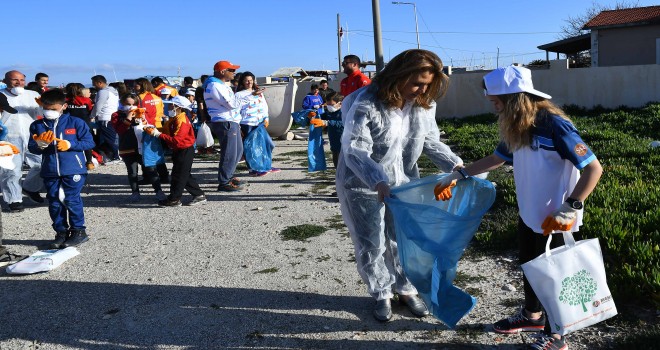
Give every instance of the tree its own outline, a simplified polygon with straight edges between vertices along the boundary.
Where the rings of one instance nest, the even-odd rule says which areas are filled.
[[[597,291],[597,282],[591,277],[589,272],[583,269],[571,277],[565,278],[562,282],[562,289],[559,296],[559,300],[572,306],[581,305],[584,312],[588,312],[585,304],[591,302]]]
[[[566,39],[588,33],[590,31],[582,30],[583,26],[602,11],[611,10],[616,10],[639,7],[639,1],[627,0],[621,0],[612,6],[600,4],[593,0],[591,7],[586,10],[583,14],[579,14],[574,16],[569,16],[566,20],[565,18],[566,25],[562,26],[561,29],[560,39]]]

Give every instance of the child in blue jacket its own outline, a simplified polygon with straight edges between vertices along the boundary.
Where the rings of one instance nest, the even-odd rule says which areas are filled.
[[[56,234],[50,248],[57,249],[76,246],[89,240],[86,230],[83,209],[83,204],[80,193],[85,183],[87,173],[85,151],[93,148],[95,144],[88,125],[81,119],[62,113],[66,109],[65,94],[59,89],[53,89],[43,93],[40,100],[43,108],[44,119],[34,121],[30,126],[30,132],[32,137],[29,141],[28,148],[32,153],[42,155],[41,177],[43,178],[49,204],[49,211]]]
[[[311,124],[317,126],[327,126],[328,139],[329,139],[333,163],[336,169],[339,160],[339,156],[341,149],[341,137],[344,129],[344,125],[342,121],[341,106],[344,96],[337,92],[333,91],[327,97],[325,113],[319,115],[322,120],[316,119],[309,120]]]

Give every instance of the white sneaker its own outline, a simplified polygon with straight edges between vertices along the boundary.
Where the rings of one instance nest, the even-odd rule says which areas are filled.
[[[156,191],[156,196],[159,201],[167,199],[167,195],[162,191],[158,191],[157,193]]]

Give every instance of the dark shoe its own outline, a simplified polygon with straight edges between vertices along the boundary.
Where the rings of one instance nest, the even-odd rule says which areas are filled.
[[[69,235],[69,231],[66,231],[62,232],[57,232],[54,240],[49,246],[50,249],[59,249],[63,248],[62,244],[63,245],[67,239]]]
[[[175,200],[172,200],[166,199],[164,200],[159,200],[158,202],[158,206],[165,207],[177,207],[182,205],[181,201],[179,199]]]
[[[89,240],[89,236],[86,233],[84,229],[82,230],[78,230],[72,229],[68,238],[61,246],[62,248],[73,247],[77,246]]]
[[[24,206],[23,208],[22,202],[15,202],[9,204],[9,208],[10,212],[15,212],[15,213],[24,211]]]
[[[199,195],[201,196],[194,196],[192,200],[185,205],[189,206],[193,206],[202,203],[207,202],[207,200],[205,196],[203,195]]]
[[[44,198],[42,197],[41,196],[39,192],[34,192],[23,189],[22,192],[31,200],[36,203],[41,204],[45,202]]]
[[[374,317],[379,321],[383,322],[387,322],[391,319],[392,315],[391,301],[388,297],[388,299],[378,300],[376,303],[373,313]]]
[[[495,323],[493,326],[495,333],[512,334],[519,333],[523,331],[542,331],[545,326],[545,315],[542,315],[539,319],[533,320],[526,317],[524,309],[521,309],[519,312],[512,316],[501,320]]]
[[[250,174],[250,176],[255,177],[262,177],[268,174],[270,172],[263,172],[255,171],[255,172]]]
[[[399,301],[407,306],[410,311],[414,315],[418,317],[423,317],[429,315],[429,312],[425,304],[421,298],[417,295],[399,295]]]
[[[219,185],[217,190],[223,192],[234,192],[241,191],[241,187],[234,184],[230,182],[230,183],[223,185]]]
[[[565,341],[565,337],[558,339],[543,333],[541,333],[536,336],[537,340],[532,344],[529,345],[528,349],[541,350],[568,350],[568,345]]]
[[[247,182],[241,180],[236,177],[234,177],[230,179],[230,183],[231,183],[237,186],[241,186]]]

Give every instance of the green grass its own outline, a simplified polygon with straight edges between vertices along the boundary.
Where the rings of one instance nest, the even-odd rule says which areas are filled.
[[[660,176],[656,175],[660,167],[660,148],[652,149],[648,146],[652,140],[660,138],[660,103],[653,103],[638,109],[622,108],[615,110],[596,109],[586,110],[571,106],[565,109],[585,141],[597,156],[604,169],[603,175],[597,187],[585,203],[584,225],[580,229],[583,238],[599,238],[603,251],[609,285],[616,300],[660,304],[660,203]],[[496,251],[516,248],[515,230],[517,218],[517,208],[513,175],[503,167],[489,174],[489,180],[497,182],[497,196],[495,204],[485,216],[473,243],[479,250]],[[441,121],[439,127],[447,133],[448,141],[467,164],[492,153],[498,142],[496,119],[494,115],[487,114],[460,119]],[[426,160],[421,159],[419,165],[425,169],[433,166]]]
[[[306,224],[291,226],[283,230],[281,234],[283,240],[290,240],[305,241],[310,238],[315,237],[320,235],[328,229],[324,227],[316,225]]]

